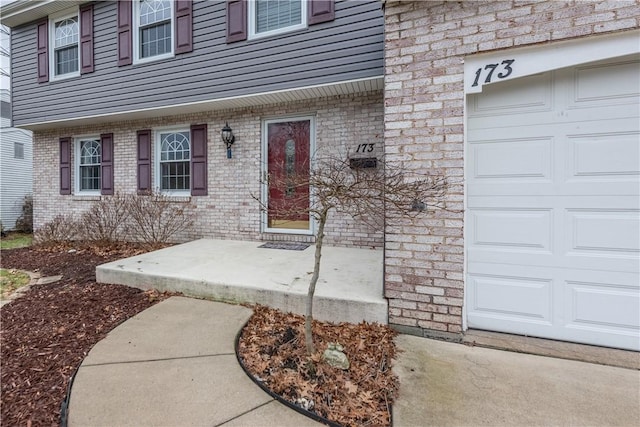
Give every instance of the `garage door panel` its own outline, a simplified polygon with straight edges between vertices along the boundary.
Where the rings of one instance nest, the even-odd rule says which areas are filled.
[[[640,330],[640,314],[637,309],[640,305],[640,296],[637,289],[630,286],[625,287],[612,285],[608,283],[586,282],[577,282],[569,281],[565,283],[570,293],[566,310],[569,315],[567,326],[592,329],[596,328],[614,332],[621,329],[636,332]],[[618,307],[618,310],[612,311],[600,310],[603,305]]]
[[[610,194],[620,194],[637,195],[640,188],[640,132],[621,132],[568,135],[566,142],[567,148],[566,155],[565,184],[568,188],[559,190],[567,193]]]
[[[604,272],[592,270],[582,270],[573,272],[565,271],[563,300],[565,305],[562,311],[565,315],[563,322],[567,335],[577,337],[582,342],[589,342],[600,345],[636,349],[640,348],[640,274],[632,274]],[[615,310],[606,310],[605,307],[615,307]]]
[[[493,209],[486,208],[482,209],[469,209],[469,220],[474,223],[474,233],[470,245],[504,250],[518,250],[527,252],[551,254],[552,234],[552,226],[551,209],[521,209],[513,208]]]
[[[640,210],[630,211],[610,209],[576,210],[568,209],[567,213],[569,246],[570,250],[569,254],[574,255],[581,252],[594,253],[603,256],[624,257],[638,261],[640,254]]]
[[[485,96],[475,98],[469,109],[468,113],[470,117],[479,116],[507,115],[525,112],[530,112],[551,111],[552,107],[552,77],[550,73],[544,73],[521,78],[516,80],[506,81],[499,85],[483,85],[483,91]]]
[[[590,108],[594,106],[623,104],[632,104],[637,102],[637,98],[640,94],[640,62],[631,60],[602,64],[594,64],[579,66],[570,71],[574,83],[570,88],[572,102],[569,107],[583,107]],[[603,84],[603,76],[606,76],[606,84]]]
[[[551,278],[522,277],[493,274],[470,274],[469,279],[472,283],[475,290],[470,297],[470,315],[478,318],[529,323],[534,323],[538,325],[552,325],[551,305],[552,297],[552,282]],[[507,273],[508,268],[502,268],[503,273]]]
[[[640,268],[640,212],[638,200],[630,198],[623,202],[618,197],[596,197],[578,196],[569,198],[555,197],[503,197],[469,197],[466,222],[468,228],[466,242],[468,258],[478,262],[512,264],[517,265],[560,267],[571,269],[600,269],[604,271],[639,272]]]
[[[552,167],[551,163],[552,155],[552,138],[548,137],[538,138],[517,138],[506,140],[475,141],[471,145],[471,161],[473,165],[472,174],[478,180],[486,180],[495,181],[506,180],[510,181],[515,180],[520,180],[552,183]]]
[[[529,270],[531,277],[516,276],[523,271],[516,266],[495,264],[489,268],[484,263],[474,263],[469,265],[468,283],[467,308],[468,321],[476,328],[495,330],[506,332],[620,348],[640,349],[640,291],[638,284],[639,274],[603,273],[596,270],[583,270],[567,274],[567,270],[536,267]],[[616,310],[602,309],[612,305]]]

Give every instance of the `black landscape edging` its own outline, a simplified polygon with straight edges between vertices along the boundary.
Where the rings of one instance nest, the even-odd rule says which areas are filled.
[[[273,392],[248,372],[239,354],[238,349],[239,340],[242,333],[249,321],[247,321],[236,335],[235,344],[235,349],[236,359],[247,376],[259,387],[273,398],[293,410],[316,421],[324,424],[330,427],[344,427],[342,425],[329,420],[315,413],[304,409],[283,398],[279,395]]]
[[[82,363],[82,360],[79,366],[75,370],[67,386],[67,390],[64,398],[61,404],[60,418],[60,427],[68,427],[69,404],[71,395],[71,389],[74,382],[75,378]]]
[[[84,361],[86,357],[95,346],[101,341],[106,338],[109,333],[121,325],[128,320],[135,316],[135,315],[128,318],[124,319],[116,325],[100,340],[93,344],[89,350],[82,359],[79,364],[74,371],[67,386],[67,390],[64,398],[61,404],[60,421],[60,427],[68,427],[69,406],[71,394],[71,389],[74,382],[76,376]],[[157,302],[149,307],[150,308],[157,304]]]

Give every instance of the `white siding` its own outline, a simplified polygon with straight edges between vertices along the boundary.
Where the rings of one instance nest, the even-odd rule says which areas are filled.
[[[0,220],[5,230],[15,229],[15,222],[21,214],[23,200],[26,195],[32,193],[32,132],[14,128],[1,128],[0,133]],[[19,159],[14,158],[14,143],[24,143],[24,159]]]

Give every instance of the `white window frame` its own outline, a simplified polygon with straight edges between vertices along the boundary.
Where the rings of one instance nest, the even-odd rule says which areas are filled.
[[[75,194],[82,195],[93,196],[101,194],[101,188],[94,190],[81,190],[81,183],[80,162],[81,156],[81,144],[83,141],[96,140],[100,145],[101,151],[100,174],[100,185],[102,182],[101,170],[102,162],[102,142],[99,135],[85,135],[83,136],[74,137],[74,155],[73,168],[74,182]]]
[[[256,1],[248,1],[248,32],[249,30],[248,38],[249,40],[272,36],[307,28],[307,0],[301,0],[301,24],[294,25],[256,34]]]
[[[171,127],[157,128],[153,130],[153,136],[154,140],[153,144],[154,154],[154,167],[155,175],[154,184],[157,191],[164,195],[171,196],[182,197],[191,195],[191,189],[193,176],[193,172],[191,166],[191,162],[193,150],[193,142],[192,142],[190,126],[175,126]],[[177,132],[186,132],[189,136],[189,152],[190,156],[188,161],[189,163],[189,188],[185,190],[163,190],[161,187],[161,181],[162,177],[161,170],[161,134],[166,133],[174,133]]]
[[[261,127],[261,163],[262,165],[261,176],[268,177],[268,125],[271,123],[277,123],[289,121],[304,121],[308,120],[310,123],[310,139],[309,143],[310,163],[310,168],[313,168],[316,149],[316,117],[313,115],[306,115],[296,116],[282,116],[263,119]],[[299,229],[271,228],[268,225],[268,209],[262,209],[261,216],[261,232],[266,233],[272,233],[298,235],[315,235],[317,224],[313,215],[309,212],[309,229]],[[269,192],[268,183],[265,179],[261,186],[261,202],[262,206],[268,206],[268,198]],[[309,204],[313,203],[314,197],[314,188],[309,188]]]
[[[49,71],[50,81],[61,80],[80,76],[80,59],[81,53],[80,40],[81,34],[79,9],[77,8],[70,10],[68,9],[62,12],[50,15],[49,18],[48,32],[49,58]],[[55,23],[70,18],[76,17],[78,24],[78,40],[77,44],[78,52],[78,64],[77,71],[58,75],[56,74],[55,47]]]
[[[171,17],[170,20],[171,26],[170,30],[171,40],[170,47],[171,45],[170,51],[164,54],[143,58],[141,57],[140,44],[140,13],[139,8],[140,0],[134,0],[132,5],[133,9],[133,60],[134,64],[151,62],[175,57],[174,56],[175,34],[175,8],[174,1],[170,2],[171,11],[170,13]]]

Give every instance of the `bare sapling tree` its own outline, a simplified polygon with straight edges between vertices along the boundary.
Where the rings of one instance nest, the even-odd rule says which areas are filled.
[[[280,170],[284,173],[269,174],[266,179],[267,197],[253,197],[261,203],[261,208],[267,212],[267,218],[278,218],[281,222],[289,219],[292,223],[303,218],[316,221],[314,266],[307,293],[305,312],[305,342],[307,354],[311,356],[315,351],[312,332],[313,314],[313,301],[317,283],[320,276],[321,260],[326,226],[330,215],[334,210],[359,221],[374,230],[381,230],[389,219],[384,212],[394,211],[393,218],[413,217],[444,207],[447,182],[444,176],[423,174],[405,169],[399,164],[387,163],[383,158],[371,159],[362,162],[358,159],[350,159],[348,153],[343,156],[329,155],[321,156],[316,153],[312,165],[307,164],[295,170],[288,170],[284,164],[279,167],[270,164],[270,170]],[[272,203],[273,200],[286,200],[286,203]],[[280,194],[286,197],[274,197]]]

